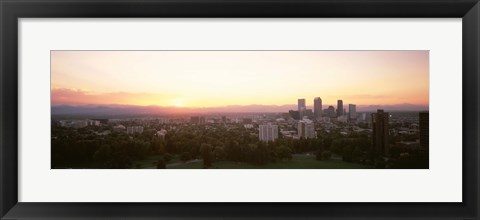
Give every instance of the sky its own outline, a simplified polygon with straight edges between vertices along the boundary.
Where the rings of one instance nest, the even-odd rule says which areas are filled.
[[[429,105],[429,51],[423,51],[51,51],[51,96],[53,105],[108,105],[112,104],[150,106],[150,105],[184,107],[216,107],[234,105],[279,105],[296,104],[298,98],[306,98],[308,107],[312,105],[314,97],[321,97],[324,105],[336,105],[337,99],[342,99],[344,104],[371,105],[395,105],[400,104]]]

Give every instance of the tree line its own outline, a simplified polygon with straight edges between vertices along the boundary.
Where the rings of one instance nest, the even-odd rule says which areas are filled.
[[[329,133],[319,130],[317,139],[289,139],[281,137],[273,142],[265,142],[259,141],[255,129],[245,129],[242,125],[225,127],[220,125],[216,126],[189,125],[170,130],[163,140],[155,136],[155,132],[147,130],[141,134],[129,135],[122,133],[114,133],[104,136],[95,134],[96,128],[88,127],[80,129],[75,129],[59,127],[52,127],[52,168],[135,168],[133,161],[145,159],[150,156],[158,155],[162,158],[157,163],[157,168],[164,168],[174,155],[184,162],[195,159],[202,159],[204,168],[208,168],[218,161],[230,161],[247,163],[260,166],[265,164],[291,160],[293,154],[310,153],[314,154],[317,160],[327,160],[336,155],[346,162],[359,163],[378,168],[416,168],[428,166],[428,155],[415,150],[407,150],[399,148],[392,148],[390,157],[386,159],[380,155],[375,155],[372,150],[371,137],[364,134],[353,134],[346,136],[334,131]]]

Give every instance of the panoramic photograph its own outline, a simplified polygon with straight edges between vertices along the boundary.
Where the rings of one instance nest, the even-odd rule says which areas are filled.
[[[429,169],[429,50],[405,51],[51,51],[51,169]]]

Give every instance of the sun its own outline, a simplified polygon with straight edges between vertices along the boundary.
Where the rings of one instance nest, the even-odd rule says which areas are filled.
[[[184,99],[180,98],[175,98],[177,99],[173,99],[171,102],[172,105],[176,107],[184,107],[185,105]]]

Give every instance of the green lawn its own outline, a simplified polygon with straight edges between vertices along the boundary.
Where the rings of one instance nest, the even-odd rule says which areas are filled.
[[[156,167],[157,163],[158,160],[163,158],[163,156],[157,155],[153,155],[155,156],[150,156],[142,160],[139,160],[133,161],[132,166],[132,168],[149,168]],[[169,163],[179,163],[180,161],[178,158],[178,156],[174,155]],[[140,167],[137,167],[138,166]]]
[[[222,161],[213,163],[212,169],[367,169],[372,168],[361,164],[350,163],[339,160],[317,161],[313,155],[293,155],[292,160],[266,164],[267,165],[257,166],[245,163],[240,163],[228,161]],[[196,163],[183,163],[173,166],[168,167],[168,169],[199,169],[203,167],[203,165],[200,161]]]

